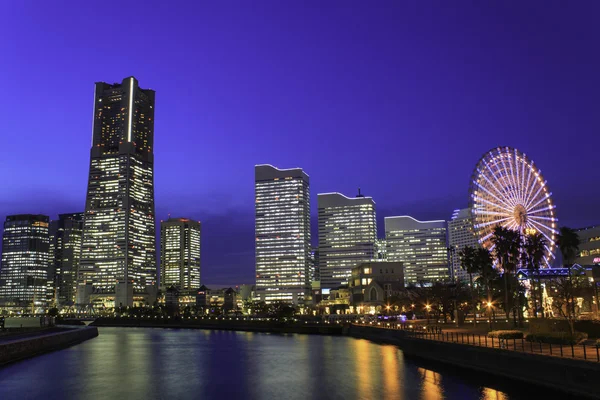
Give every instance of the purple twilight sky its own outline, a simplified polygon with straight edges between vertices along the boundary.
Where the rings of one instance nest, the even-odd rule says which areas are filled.
[[[561,225],[579,227],[600,223],[600,174],[598,164],[600,145],[600,2],[594,0],[566,1],[255,1],[200,1],[4,2],[0,3],[0,41],[2,92],[0,99],[0,218],[17,213],[44,213],[50,215],[84,210],[90,147],[94,81],[117,82],[133,74],[144,88],[156,89],[155,160],[156,211],[159,221],[170,213],[203,221],[202,281],[211,285],[254,282],[253,165],[266,162],[282,168],[301,166],[311,176],[312,215],[316,214],[316,193],[337,191],[353,196],[359,187],[376,201],[381,232],[384,216],[409,214],[419,219],[449,219],[453,209],[467,206],[469,178],[478,159],[490,148],[502,145],[518,147],[539,165],[552,191]]]

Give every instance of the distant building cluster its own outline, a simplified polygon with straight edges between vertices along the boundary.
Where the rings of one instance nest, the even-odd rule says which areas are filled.
[[[546,261],[550,266],[556,246],[556,216],[548,188],[539,171],[527,157],[516,149],[498,148],[486,153],[477,165],[472,181],[469,207],[455,210],[448,220],[420,221],[410,216],[385,216],[385,237],[378,237],[375,200],[359,191],[353,198],[336,192],[317,194],[318,239],[311,238],[310,178],[302,168],[281,169],[268,165],[255,165],[255,285],[238,288],[208,289],[201,280],[201,223],[184,217],[169,218],[160,222],[160,256],[157,260],[154,172],[154,139],[155,91],[141,88],[133,76],[115,84],[96,83],[88,183],[84,212],[59,215],[55,221],[44,215],[28,214],[8,216],[4,224],[0,273],[0,307],[37,312],[53,307],[101,309],[152,304],[162,295],[166,303],[176,301],[201,307],[224,303],[229,308],[241,301],[272,303],[283,302],[305,307],[321,305],[333,308],[350,304],[357,309],[382,304],[408,285],[429,285],[441,281],[466,281],[468,277],[461,265],[459,253],[466,246],[491,248],[490,231],[497,224],[523,232],[539,231],[548,241]],[[583,265],[600,264],[600,226],[578,230],[582,242],[578,262]]]

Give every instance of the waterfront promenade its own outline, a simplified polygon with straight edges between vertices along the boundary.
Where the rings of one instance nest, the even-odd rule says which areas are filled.
[[[390,323],[353,323],[353,325],[371,327],[375,329],[401,330],[408,336],[416,339],[429,340],[439,342],[443,342],[502,350],[541,355],[554,357],[575,359],[584,361],[600,363],[600,348],[588,343],[594,341],[588,341],[578,345],[549,344],[537,342],[529,342],[524,339],[504,339],[490,338],[485,334],[473,333],[469,329],[452,327],[448,328],[443,327],[439,330],[433,329],[427,330],[423,325],[417,325]]]
[[[4,336],[0,337],[0,366],[48,352],[67,347],[98,336],[98,330],[94,327],[68,327],[55,327],[36,331]]]

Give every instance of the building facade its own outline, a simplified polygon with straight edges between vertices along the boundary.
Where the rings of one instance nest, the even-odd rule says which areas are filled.
[[[4,303],[23,308],[32,312],[36,312],[47,306],[47,295],[48,271],[50,264],[50,254],[49,217],[44,215],[23,214],[7,216],[4,225],[4,230],[2,240],[2,261],[0,273],[0,298]]]
[[[414,284],[421,283],[429,284],[437,281],[450,279],[447,253],[446,222],[442,220],[430,221],[419,221],[409,216],[385,217],[385,226],[387,249],[387,260],[402,262],[404,267],[404,276],[405,282]]]
[[[451,279],[466,282],[470,280],[468,274],[461,266],[459,252],[467,246],[474,248],[479,248],[480,246],[474,232],[472,216],[470,208],[455,210],[448,224],[448,245]]]
[[[53,285],[53,298],[58,306],[71,306],[75,304],[76,297],[77,279],[81,252],[83,221],[84,213],[74,213],[70,214],[59,214],[59,219],[51,221],[50,228],[51,265],[49,275],[49,280]]]
[[[600,265],[600,225],[579,229],[576,232],[580,238],[579,252],[578,256],[575,260],[575,264],[586,265]]]
[[[181,290],[194,290],[200,288],[201,260],[201,222],[183,218],[170,218],[165,221],[161,221],[161,287],[166,288],[174,286]]]
[[[404,268],[401,262],[380,261],[378,262],[370,262],[364,263],[352,269],[350,281],[350,287],[352,295],[352,304],[358,307],[363,306],[372,306],[381,305],[393,297],[398,296],[404,289]],[[367,312],[363,309],[360,309],[358,313]]]
[[[289,169],[279,169],[269,165],[256,165],[255,170],[255,234],[256,284],[257,294],[261,300],[269,303],[275,301],[290,302],[302,306],[310,295],[311,244],[310,215],[309,177],[301,168]]]
[[[149,292],[155,287],[157,279],[154,191],[154,114],[155,94],[153,90],[141,89],[135,77],[128,77],[120,83],[110,84],[100,82],[95,84],[93,130],[82,244],[77,300],[78,304],[99,303],[105,306],[128,306],[146,301]]]
[[[341,286],[348,284],[352,269],[362,263],[376,258],[375,244],[377,239],[377,230],[375,208],[375,203],[372,198],[360,195],[355,198],[350,198],[338,193],[318,194],[318,216],[319,270],[321,279],[321,289],[336,289]]]

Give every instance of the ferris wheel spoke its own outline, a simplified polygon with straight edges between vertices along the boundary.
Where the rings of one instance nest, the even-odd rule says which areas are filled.
[[[504,158],[506,157],[500,157],[501,162],[504,170],[505,172],[505,179],[508,181],[509,187],[517,187],[515,186],[514,185],[514,180],[513,178],[512,167],[510,173],[509,175],[509,170],[506,166],[506,164]],[[515,205],[519,203],[518,199],[516,195],[514,188],[513,190],[508,190],[508,192],[512,199]],[[510,153],[503,153],[509,157],[510,157]],[[509,162],[509,166],[511,165]]]
[[[531,226],[535,229],[541,233],[552,245],[556,245],[555,241],[549,237],[546,233],[546,231],[549,231],[553,233],[556,233],[553,229],[549,227],[539,223],[535,221],[530,221],[527,222],[531,222],[534,226]]]
[[[501,209],[506,211],[507,213],[512,214],[512,210],[502,207],[499,205],[481,197],[477,197],[479,200],[496,208],[497,209]],[[478,212],[477,210],[476,213]]]
[[[488,163],[486,163],[486,166],[496,183],[495,184],[491,182],[488,180],[491,186],[495,188],[501,196],[505,196],[511,205],[513,206],[515,205],[513,197],[509,195],[511,194],[506,190],[505,184],[504,186],[499,180],[498,173],[498,171],[492,171],[492,170]],[[500,158],[500,162],[502,161]],[[496,164],[497,166],[497,161]]]
[[[513,189],[513,193],[518,202],[518,203],[522,204],[522,199],[520,195],[518,180],[518,173],[516,176],[513,168],[513,164],[515,164],[512,160],[515,154],[511,154],[510,156],[512,161],[508,163],[510,170],[510,178],[512,179]],[[515,159],[516,161],[516,156]]]
[[[485,223],[477,224],[476,224],[478,228],[486,227],[492,225],[496,224],[497,225],[502,222],[509,220],[511,218],[505,218],[503,219],[499,219],[491,221],[486,221]],[[493,235],[493,232],[489,234],[489,236]]]
[[[517,189],[519,196],[520,201],[522,205],[524,200],[522,188],[521,181],[519,173],[519,161],[518,156],[516,148],[513,153],[515,169],[516,175]]]
[[[508,201],[507,193],[503,190],[499,190],[504,187],[496,180],[496,184],[495,184],[486,176],[484,171],[477,170],[480,172],[480,176],[484,178],[487,183],[488,183],[490,188],[494,189],[498,195],[502,198],[506,198]],[[503,201],[506,205],[510,207],[510,203],[509,205],[506,201]],[[478,186],[483,187],[483,184]],[[493,173],[490,169],[490,173],[492,173],[493,175]]]
[[[525,203],[527,200],[527,188],[525,184],[525,167],[526,163],[522,156],[520,163],[521,167],[522,167],[521,176],[521,188],[523,195],[523,199]]]
[[[534,204],[526,208],[534,208],[536,207],[545,201],[548,201],[551,195],[551,193],[546,193],[543,197]]]
[[[477,212],[477,215],[489,215],[498,216],[502,216],[506,217],[507,215],[507,213],[506,212],[488,211],[487,210],[481,211],[481,210]]]
[[[525,206],[526,210],[527,209],[533,208],[539,203],[533,204],[532,203],[537,200],[540,193],[543,190],[544,186],[545,185],[540,185],[540,186],[535,193],[527,203]]]
[[[524,164],[527,164],[528,168],[528,174],[526,182],[524,186],[525,192],[526,192],[525,199],[525,204],[527,204],[530,200],[535,188],[536,178],[534,173],[533,176],[533,182],[532,179],[532,172],[534,168],[533,163],[529,164],[524,160]]]
[[[550,206],[546,206],[546,207],[534,210],[528,210],[527,213],[529,215],[536,214],[541,212],[553,210],[556,207],[552,205]]]
[[[474,181],[472,182],[479,186],[477,187],[491,196],[495,199],[500,203],[506,207],[506,210],[510,210],[510,205],[506,203],[500,198],[496,196],[484,187],[479,185]]]
[[[555,222],[557,221],[557,219],[553,217],[546,217],[536,216],[528,215],[527,218],[532,218],[536,220],[543,220]]]

